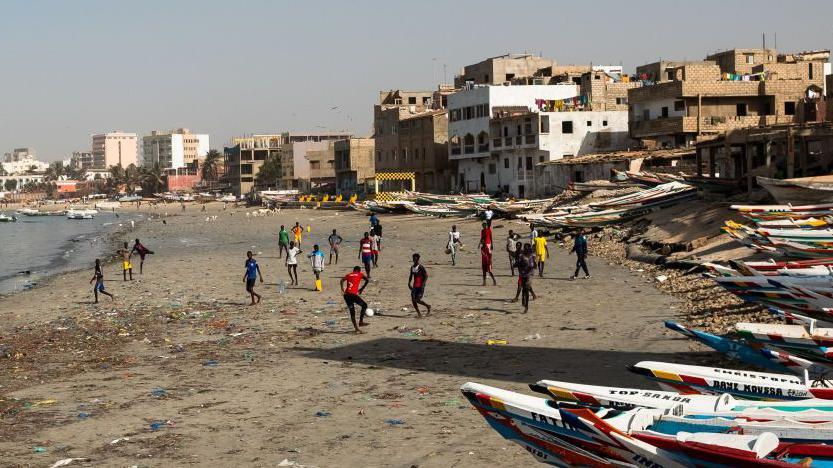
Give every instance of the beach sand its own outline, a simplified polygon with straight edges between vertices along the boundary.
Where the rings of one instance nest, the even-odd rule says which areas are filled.
[[[368,227],[367,217],[359,213],[316,210],[287,210],[268,216],[246,217],[246,210],[211,204],[206,213],[191,205],[183,214],[177,205],[148,212],[171,215],[142,223],[117,241],[140,238],[155,254],[147,258],[144,275],[138,275],[138,258],[133,282],[122,282],[119,264],[106,265],[107,289],[118,297],[92,305],[91,270],[55,276],[33,290],[0,299],[0,465],[47,466],[64,457],[86,458],[90,466],[276,466],[285,459],[306,466],[466,467],[535,465],[525,450],[502,439],[462,397],[458,386],[470,380],[528,393],[527,384],[543,378],[607,385],[656,387],[627,371],[626,366],[645,359],[690,363],[689,342],[664,329],[662,320],[676,317],[679,301],[657,290],[648,278],[594,256],[588,260],[593,279],[569,281],[575,258],[553,244],[545,278],[532,281],[539,298],[524,315],[520,305],[506,302],[515,293],[516,279],[509,277],[504,244],[508,228],[527,234],[522,223],[495,220],[495,270],[498,286],[481,286],[478,221],[380,215],[385,230],[380,262],[363,296],[378,313],[362,335],[353,334],[337,281],[357,263],[358,238]],[[305,238],[299,270],[301,285],[279,295],[276,283],[289,277],[276,250],[279,224],[289,227],[298,221],[313,228]],[[323,274],[324,292],[313,292],[313,275],[305,256],[314,240],[323,244],[333,227],[345,238],[339,265],[329,265]],[[434,306],[430,317],[417,319],[410,304],[407,277],[412,252],[420,252],[430,276],[424,300]],[[262,304],[249,308],[242,278],[246,250],[254,251],[265,278]],[[455,268],[444,251],[447,230],[456,222],[466,245]],[[486,345],[489,339],[507,340],[507,345]]]

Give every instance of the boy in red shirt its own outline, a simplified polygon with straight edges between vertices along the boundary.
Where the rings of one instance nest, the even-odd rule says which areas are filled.
[[[428,280],[428,276],[426,268],[420,264],[420,255],[416,252],[413,256],[413,264],[411,268],[408,282],[408,286],[411,292],[412,303],[416,311],[418,318],[422,317],[417,304],[421,304],[427,308],[426,316],[430,314],[431,306],[422,301],[424,290]]]
[[[356,333],[364,333],[359,327],[368,325],[364,322],[365,313],[367,309],[367,305],[365,301],[361,299],[360,295],[368,284],[368,278],[361,271],[361,267],[355,266],[352,272],[348,274],[341,280],[340,285],[344,298],[349,310],[351,319]],[[355,305],[357,304],[361,307],[359,323],[357,324],[355,316]]]

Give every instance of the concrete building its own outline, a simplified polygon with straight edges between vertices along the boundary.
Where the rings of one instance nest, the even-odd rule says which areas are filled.
[[[351,138],[352,134],[345,132],[325,132],[319,133],[285,132],[281,134],[282,144],[280,153],[282,172],[282,177],[279,189],[294,189],[305,190],[311,187],[310,175],[311,167],[310,161],[306,157],[307,151],[323,151],[330,147],[332,142],[343,139]],[[334,171],[332,177],[335,177]]]
[[[337,190],[342,193],[347,193],[363,191],[368,192],[368,181],[375,177],[374,154],[374,138],[350,138],[349,139],[339,140],[334,143],[334,149],[336,184]]]
[[[11,153],[15,155],[8,162],[4,162],[1,164],[4,171],[10,175],[18,175],[38,173],[43,173],[48,169],[49,163],[37,160],[34,152],[27,152],[23,153]]]
[[[591,71],[582,73],[579,82],[581,96],[585,96],[588,104],[588,110],[599,111],[628,111],[628,90],[642,86],[641,81],[633,80],[622,72],[621,67],[616,68],[604,67],[596,67]]]
[[[91,152],[87,151],[73,151],[73,152],[70,158],[70,166],[76,169],[89,169],[93,168],[93,157]]]
[[[136,133],[128,133],[120,131],[92,135],[92,146],[91,150],[93,161],[93,169],[107,169],[112,166],[119,165],[123,167],[127,167],[131,164],[138,165],[138,137]]]
[[[276,156],[283,151],[283,140],[281,134],[262,134],[233,138],[231,147],[224,147],[224,165],[226,169],[224,179],[229,185],[230,190],[237,196],[249,193],[255,188],[255,177],[263,164],[269,157]]]
[[[708,61],[675,63],[667,62],[646,65],[637,69],[638,75],[642,69],[644,86],[628,90],[631,136],[649,145],[662,147],[687,146],[696,141],[736,128],[794,122],[802,101],[813,96],[822,97],[825,83],[825,64],[830,52],[824,51],[805,54],[777,55],[773,49],[737,49],[710,55]],[[659,74],[653,82],[645,72],[650,69]]]
[[[515,79],[537,76],[552,76],[552,67],[557,65],[556,60],[525,54],[508,54],[489,58],[477,63],[463,67],[459,75],[455,76],[454,81],[455,88],[463,88],[467,83],[479,85],[500,85],[511,82]]]
[[[24,159],[37,159],[36,152],[33,148],[25,147],[23,148],[15,148],[10,152],[4,153],[4,157],[3,162],[7,163],[16,162],[20,161]]]
[[[209,149],[209,134],[195,134],[185,127],[170,131],[152,131],[150,135],[143,136],[142,141],[143,153],[142,164],[150,166],[157,164],[163,169],[177,169],[192,165],[194,161],[203,160]]]
[[[540,86],[536,85],[524,86],[477,86],[457,92],[448,97],[448,110],[449,160],[458,163],[457,178],[454,189],[470,191],[486,190],[492,192],[504,190],[508,186],[510,191],[517,194],[520,186],[527,192],[532,181],[527,181],[524,173],[524,179],[518,179],[517,168],[505,168],[499,153],[506,149],[492,153],[491,119],[495,116],[495,108],[503,109],[514,108],[519,111],[530,112],[539,111],[538,103],[545,101],[560,101],[577,98],[579,94],[578,85],[564,84]],[[507,136],[520,136],[522,140],[527,128],[522,125],[520,131],[513,127]],[[536,136],[533,143],[525,143],[539,145]],[[536,127],[535,134],[540,131]]]

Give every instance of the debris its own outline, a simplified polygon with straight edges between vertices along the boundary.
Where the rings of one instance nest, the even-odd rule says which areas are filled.
[[[426,386],[421,386],[416,388],[417,392],[421,395],[424,395],[430,393],[430,391],[428,387]]]
[[[32,406],[36,407],[39,406],[45,406],[52,405],[57,403],[57,400],[53,399],[45,399],[47,400],[42,400],[35,402],[32,403]]]
[[[39,446],[35,446],[37,447],[34,447],[34,452],[37,453],[43,453],[47,452],[47,449],[43,447]]]
[[[542,338],[542,337],[539,333],[535,333],[535,334],[525,336],[522,341],[538,340]]]
[[[87,412],[81,412],[78,414],[78,418],[81,419],[86,419],[92,416],[92,414]]]
[[[488,345],[505,345],[508,343],[507,340],[501,339],[490,339],[486,341],[487,346]]]
[[[150,392],[152,396],[159,397],[164,397],[166,396],[166,392],[164,389],[160,388],[156,387],[158,388],[153,388]]]
[[[121,442],[125,442],[130,440],[129,437],[121,437],[110,441],[110,443],[108,444],[113,445],[117,444]]]
[[[86,462],[91,460],[88,458],[66,458],[58,461],[51,465],[50,468],[56,468],[69,465],[76,461],[81,462]]]
[[[386,419],[385,422],[386,423],[393,426],[396,425],[404,425],[405,423],[405,421],[400,419]]]
[[[219,365],[219,363],[218,361],[213,359],[209,359],[203,363],[203,366],[208,367],[215,367]]]
[[[655,277],[656,281],[660,283],[663,283],[668,280],[668,277],[664,275],[660,275]]]
[[[331,413],[326,411],[320,410],[315,413],[316,418],[317,417],[327,417],[331,415]]]

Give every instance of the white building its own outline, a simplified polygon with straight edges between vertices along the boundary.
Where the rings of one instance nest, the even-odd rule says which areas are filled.
[[[458,160],[458,188],[468,191],[506,192],[517,197],[527,197],[534,192],[535,164],[590,153],[627,149],[632,143],[628,136],[628,111],[581,111],[578,85],[571,85],[482,86],[458,92],[449,96],[449,159]],[[556,102],[563,104],[562,111],[544,112],[540,110]]]
[[[142,165],[148,165],[159,164],[162,169],[174,169],[183,168],[197,160],[202,160],[209,150],[209,134],[195,134],[185,127],[167,132],[154,131],[149,135],[143,137],[143,152]]]
[[[46,171],[49,166],[49,163],[36,160],[33,154],[27,154],[25,155],[7,162],[0,163],[7,174],[14,175],[24,174],[30,172],[42,173]]]

